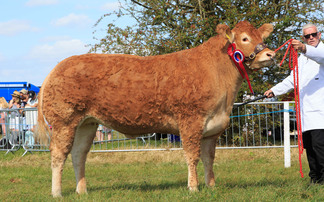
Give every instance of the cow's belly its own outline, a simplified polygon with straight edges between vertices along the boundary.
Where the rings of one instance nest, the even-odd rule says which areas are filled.
[[[135,118],[131,116],[121,115],[120,116],[121,112],[118,116],[108,116],[105,114],[103,114],[98,117],[94,117],[99,123],[122,133],[126,135],[130,138],[134,138],[140,136],[144,134],[153,133],[160,133],[179,134],[178,126],[175,120],[167,116],[159,116],[155,115],[150,116],[143,114],[139,118]]]
[[[225,130],[228,125],[229,121],[229,117],[224,111],[224,113],[220,115],[216,115],[213,117],[209,119],[207,119],[203,133],[203,137],[213,136],[215,135],[219,135]]]

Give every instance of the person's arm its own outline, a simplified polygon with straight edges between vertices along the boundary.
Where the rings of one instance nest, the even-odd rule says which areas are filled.
[[[293,89],[294,87],[293,73],[291,72],[289,76],[284,79],[284,80],[273,87],[271,89],[275,96],[277,96],[285,94]]]
[[[292,43],[293,48],[298,51],[300,51],[308,58],[317,62],[318,63],[323,65],[324,63],[324,45],[321,41],[316,47],[309,45],[305,44],[297,40],[293,40]]]
[[[31,99],[29,99],[26,105],[27,106],[31,107],[32,108],[36,108],[38,105],[38,101],[36,100],[37,101],[33,103],[35,104],[31,104]]]
[[[38,106],[38,98],[36,96],[35,102],[32,106],[33,108],[37,108]]]
[[[14,97],[11,101],[10,99],[9,105],[9,109],[11,109],[13,107],[14,101],[13,102]]]
[[[25,107],[32,107],[30,103],[31,99],[32,98],[29,98],[26,103]]]
[[[306,50],[305,55],[306,57],[311,59],[322,65],[324,65],[324,45],[320,43],[317,47],[309,46],[311,45],[306,45]]]
[[[32,105],[28,105],[33,108],[37,108],[38,104],[39,103],[35,103]]]
[[[284,79],[284,80],[273,87],[269,90],[268,90],[263,94],[265,95],[269,98],[274,96],[278,96],[286,93],[290,91],[294,88],[293,73],[292,71],[289,76]]]

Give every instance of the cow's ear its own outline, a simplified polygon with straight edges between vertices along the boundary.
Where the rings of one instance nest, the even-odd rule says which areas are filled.
[[[227,25],[223,24],[218,24],[216,28],[216,32],[220,35],[224,36],[223,37],[228,39],[230,43],[233,43],[234,39],[234,35],[230,28]]]
[[[267,24],[264,24],[259,28],[258,29],[261,34],[262,38],[264,39],[268,37],[273,30],[273,25],[271,24],[265,23]]]

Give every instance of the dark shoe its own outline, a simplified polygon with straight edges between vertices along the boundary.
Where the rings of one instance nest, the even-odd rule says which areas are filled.
[[[312,185],[317,184],[318,180],[315,178],[310,178],[310,185]]]
[[[319,178],[316,182],[316,184],[323,185],[324,185],[324,179],[323,178]]]

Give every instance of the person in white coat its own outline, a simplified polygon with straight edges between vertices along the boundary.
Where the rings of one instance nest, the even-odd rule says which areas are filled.
[[[324,45],[321,41],[321,34],[314,24],[306,24],[302,30],[303,34],[302,38],[305,44],[297,40],[292,40],[292,45],[294,49],[302,52],[298,59],[299,81],[299,89],[301,113],[301,117],[304,149],[306,149],[307,157],[310,170],[309,174],[311,184],[315,183],[324,184]],[[265,92],[264,94],[268,97],[278,96],[286,93],[290,91],[294,88],[294,84],[293,71],[291,71],[290,75],[281,82]]]

